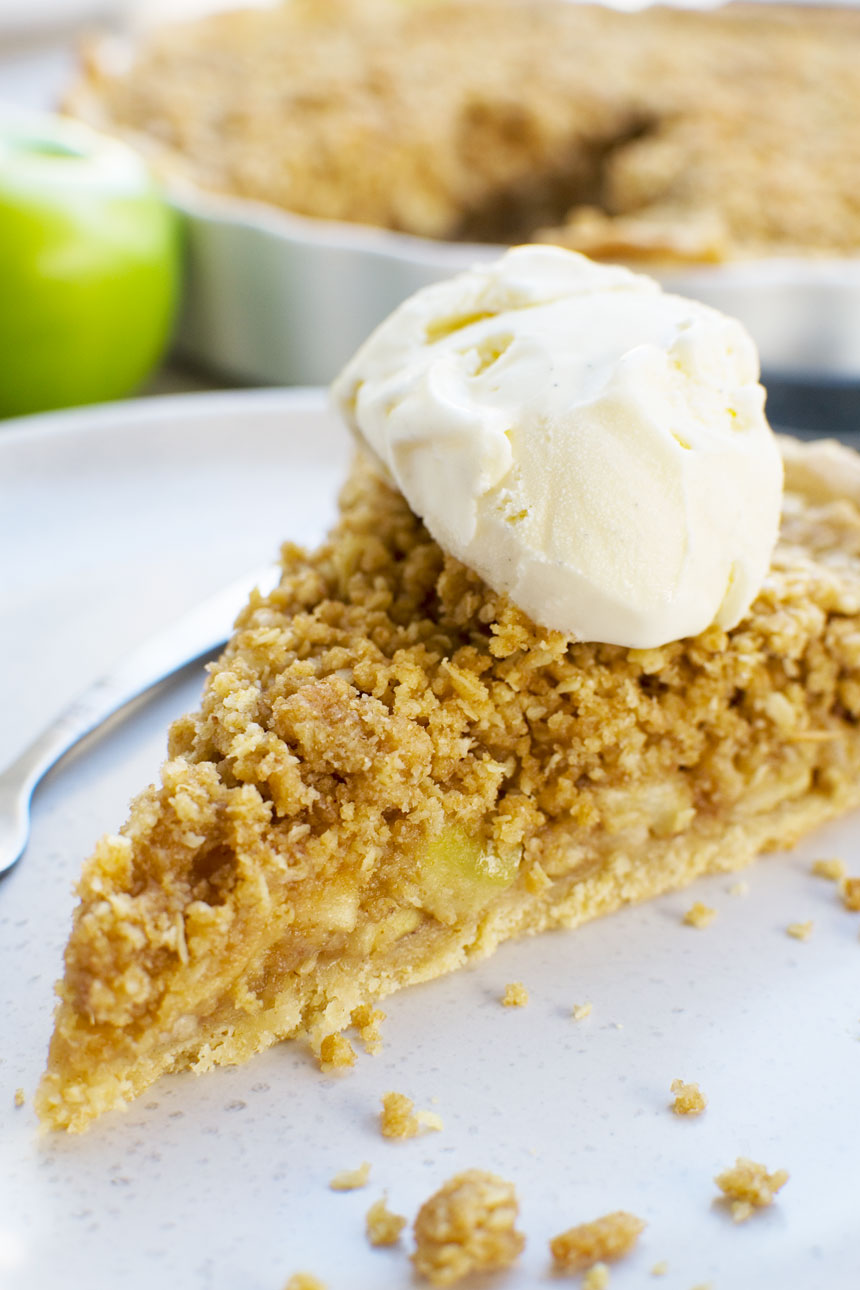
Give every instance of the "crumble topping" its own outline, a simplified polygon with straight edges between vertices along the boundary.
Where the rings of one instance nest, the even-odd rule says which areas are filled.
[[[519,1209],[514,1186],[489,1172],[473,1169],[454,1176],[421,1206],[414,1225],[416,1249],[412,1257],[416,1271],[435,1286],[450,1286],[473,1272],[496,1270],[512,1265],[520,1255],[526,1239],[515,1227]]]
[[[529,1000],[529,995],[527,990],[522,982],[512,982],[507,985],[502,1000],[503,1006],[510,1007],[522,1007],[528,1004]]]
[[[846,875],[846,867],[843,860],[836,858],[832,859],[819,859],[813,862],[812,871],[815,875],[837,883]]]
[[[684,924],[701,929],[711,924],[717,916],[717,910],[697,900],[685,913],[682,920]]]
[[[671,1091],[674,1095],[672,1109],[675,1114],[684,1116],[701,1114],[706,1108],[707,1102],[697,1083],[685,1083],[680,1077],[672,1080]]]
[[[414,5],[308,0],[263,10],[215,14],[195,23],[173,24],[140,39],[129,70],[91,54],[85,82],[70,95],[70,106],[98,125],[146,139],[164,165],[208,189],[262,200],[302,214],[375,225],[432,237],[515,243],[538,237],[600,257],[710,262],[734,256],[826,249],[853,255],[860,241],[860,157],[856,144],[860,24],[850,11],[759,11],[739,5],[708,14],[661,9],[625,14],[590,5],[502,3],[489,0]],[[725,75],[743,62],[743,75]]]
[[[321,1042],[319,1052],[319,1061],[321,1070],[326,1073],[342,1072],[354,1065],[356,1058],[355,1051],[348,1039],[340,1033],[333,1033],[325,1036]]]
[[[600,1262],[621,1258],[632,1250],[645,1226],[644,1221],[626,1211],[616,1211],[592,1221],[575,1226],[558,1235],[550,1241],[550,1250],[557,1270],[568,1272],[580,1271]]]
[[[16,1108],[22,1107],[25,1103],[25,1093],[23,1088],[20,1087],[15,1090],[14,1097],[14,1104]]]
[[[352,1010],[351,1017],[351,1023],[358,1031],[366,1052],[370,1055],[377,1055],[381,1052],[383,1045],[380,1027],[386,1016],[385,1012],[370,1005],[364,1004]]]
[[[789,1173],[783,1169],[769,1173],[764,1165],[747,1158],[738,1157],[734,1166],[726,1170],[714,1179],[729,1203],[734,1222],[745,1222],[752,1214],[754,1209],[769,1206],[777,1193],[789,1179]]]
[[[372,1205],[366,1214],[366,1229],[368,1240],[372,1246],[377,1247],[394,1245],[399,1241],[402,1231],[407,1224],[407,1219],[389,1210],[387,1206],[387,1197],[383,1196]]]
[[[585,1274],[582,1280],[582,1290],[605,1290],[609,1283],[610,1279],[610,1272],[609,1268],[606,1264],[601,1262],[593,1265]]]
[[[840,892],[843,904],[846,909],[850,911],[860,911],[860,877],[843,877],[840,883]]]
[[[572,1012],[572,1018],[576,1021],[581,1021],[591,1015],[592,1011],[592,1002],[586,1002],[586,1003],[574,1005]]]
[[[383,1135],[390,1138],[403,1139],[415,1137],[426,1131],[439,1131],[444,1127],[442,1118],[434,1112],[426,1110],[415,1111],[413,1101],[405,1095],[397,1092],[389,1092],[382,1097],[383,1108],[380,1114],[380,1128]]]
[[[789,936],[797,940],[806,941],[811,937],[814,925],[812,920],[792,923],[786,927],[786,931]]]
[[[330,1189],[336,1191],[348,1191],[363,1188],[368,1182],[371,1171],[371,1164],[365,1160],[358,1168],[351,1170],[344,1170],[335,1175],[331,1180],[329,1184]]]

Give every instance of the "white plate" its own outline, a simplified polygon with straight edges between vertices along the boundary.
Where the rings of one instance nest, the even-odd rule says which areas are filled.
[[[197,701],[200,677],[193,675],[57,769],[36,796],[33,840],[24,861],[0,884],[0,1284],[4,1290],[152,1290],[281,1290],[291,1272],[311,1270],[332,1290],[394,1290],[411,1284],[407,1248],[371,1251],[363,1235],[364,1213],[385,1188],[392,1208],[412,1217],[421,1201],[455,1171],[477,1165],[516,1182],[528,1244],[518,1269],[490,1284],[512,1290],[550,1283],[546,1239],[575,1222],[625,1207],[649,1222],[638,1250],[612,1270],[612,1290],[656,1285],[681,1290],[709,1281],[715,1290],[848,1290],[858,1284],[857,1199],[860,1194],[860,1019],[858,918],[841,910],[833,885],[809,875],[812,857],[839,854],[860,872],[860,820],[855,816],[820,833],[791,856],[767,859],[748,872],[749,895],[731,895],[725,876],[580,929],[507,946],[484,965],[389,999],[384,1052],[342,1078],[322,1077],[301,1046],[287,1042],[239,1069],[165,1078],[126,1113],[106,1116],[84,1136],[38,1138],[31,1103],[51,1027],[51,995],[72,910],[71,884],[99,831],[119,826],[130,795],[156,775],[169,719]],[[349,447],[317,393],[269,393],[185,397],[44,417],[0,431],[0,586],[0,734],[6,755],[34,734],[58,703],[144,634],[240,572],[267,560],[281,537],[316,539],[330,515]],[[737,1228],[714,1202],[713,1175],[741,1154],[790,1171],[791,1179],[772,1208]],[[403,1091],[444,1118],[444,1131],[405,1143],[384,1141],[375,1123],[380,1097],[388,1089]],[[700,1081],[710,1105],[699,1120],[676,1119],[666,1107],[675,1076]],[[335,1171],[372,1162],[370,1186],[345,1195],[327,1189]],[[680,925],[693,897],[718,908],[718,920],[703,932]],[[532,996],[525,1010],[499,1007],[504,985],[523,980]],[[808,944],[786,937],[786,924],[812,918],[816,927]],[[590,1000],[593,1015],[575,1024],[570,1008]],[[652,1283],[647,1271],[665,1258],[669,1274]],[[12,1107],[19,1085],[28,1104]]]

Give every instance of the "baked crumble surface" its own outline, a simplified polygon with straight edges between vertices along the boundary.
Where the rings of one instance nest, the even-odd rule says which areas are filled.
[[[737,5],[713,14],[662,9],[630,14],[553,0],[452,0],[412,6],[356,0],[299,0],[267,11],[234,12],[168,28],[141,39],[129,69],[95,58],[69,105],[96,124],[145,137],[171,166],[203,188],[259,199],[301,214],[364,223],[436,238],[513,242],[543,238],[599,257],[709,261],[737,256],[822,250],[854,255],[860,243],[860,149],[856,125],[860,104],[860,18],[851,12]]]
[[[408,1219],[389,1210],[387,1203],[387,1197],[383,1196],[372,1205],[366,1215],[366,1232],[369,1243],[375,1247],[396,1245],[399,1240],[403,1230],[407,1225]]]
[[[161,784],[140,795],[121,834],[103,839],[83,870],[49,1066],[37,1103],[48,1122],[80,1128],[94,1115],[133,1096],[165,1070],[240,1061],[286,1035],[306,1032],[329,1070],[352,1064],[355,1052],[338,1030],[379,995],[459,966],[513,935],[576,922],[686,882],[707,868],[737,868],[766,846],[782,844],[858,799],[860,687],[860,511],[846,499],[811,504],[797,493],[786,496],[783,538],[764,588],[746,619],[729,634],[713,627],[696,638],[645,651],[576,642],[540,628],[434,543],[398,494],[361,461],[343,491],[341,522],[313,556],[287,545],[281,586],[265,599],[255,594],[210,676],[200,711],[175,722]]]

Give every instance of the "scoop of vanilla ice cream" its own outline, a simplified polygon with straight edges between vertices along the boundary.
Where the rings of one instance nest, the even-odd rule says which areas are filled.
[[[418,292],[381,324],[337,378],[333,393],[347,420],[385,466],[437,542],[510,598],[537,623],[580,639],[648,649],[699,632],[714,622],[728,629],[743,617],[765,578],[777,534],[782,484],[781,454],[766,420],[755,345],[739,323],[702,304],[664,293],[654,280],[550,246],[514,248],[497,261]]]

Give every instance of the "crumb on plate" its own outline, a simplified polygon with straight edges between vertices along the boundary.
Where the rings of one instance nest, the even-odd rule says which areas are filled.
[[[287,1282],[283,1290],[326,1290],[325,1284],[312,1274],[305,1272],[296,1272]]]
[[[14,1105],[18,1108],[22,1107],[25,1103],[25,1093],[23,1088],[20,1087],[15,1090],[14,1097]]]
[[[729,1202],[734,1222],[747,1221],[754,1209],[770,1206],[775,1195],[789,1179],[789,1173],[783,1169],[769,1173],[764,1165],[747,1158],[738,1157],[734,1166],[716,1176],[715,1181]]]
[[[336,1191],[347,1191],[359,1189],[367,1185],[370,1176],[371,1168],[370,1162],[365,1161],[356,1169],[341,1171],[332,1178],[329,1184],[330,1189]]]
[[[346,1037],[338,1033],[326,1035],[321,1041],[319,1053],[319,1060],[321,1071],[328,1073],[346,1070],[354,1065],[356,1058],[355,1051],[350,1042]]]
[[[685,913],[682,920],[684,924],[698,928],[703,928],[707,926],[715,919],[717,912],[713,907],[710,907],[697,900]]]
[[[813,930],[813,921],[809,920],[804,922],[797,922],[789,924],[786,928],[787,934],[791,937],[798,940],[805,941],[809,939]]]
[[[632,1249],[645,1226],[641,1219],[624,1211],[616,1211],[592,1221],[575,1226],[560,1234],[550,1241],[550,1248],[557,1270],[568,1271],[579,1271],[596,1263],[621,1257]]]
[[[440,1116],[434,1112],[422,1110],[415,1112],[413,1101],[405,1095],[397,1092],[387,1092],[382,1099],[383,1108],[380,1114],[380,1126],[383,1136],[391,1138],[404,1139],[417,1136],[423,1131],[440,1131],[443,1127],[443,1122]]]
[[[659,1261],[653,1265],[650,1271],[652,1276],[662,1276],[667,1274],[669,1265],[667,1260],[664,1259]]]
[[[358,1032],[366,1052],[370,1055],[377,1055],[382,1049],[382,1039],[380,1027],[386,1017],[386,1013],[380,1009],[375,1009],[371,1005],[365,1004],[357,1007],[351,1012],[351,1022]]]
[[[384,1195],[371,1206],[366,1215],[366,1230],[369,1243],[375,1247],[396,1245],[408,1220],[404,1217],[389,1210],[387,1206],[387,1196]]]
[[[860,877],[843,877],[840,882],[840,892],[843,904],[846,909],[850,911],[860,911]]]
[[[812,867],[813,874],[831,881],[838,882],[845,876],[846,868],[844,861],[837,858],[830,859],[819,859],[813,862]]]
[[[610,1277],[610,1271],[608,1265],[602,1262],[598,1262],[589,1269],[584,1276],[582,1282],[582,1290],[605,1290],[609,1283]]]
[[[749,885],[747,881],[743,880],[738,880],[731,885],[728,889],[730,895],[738,897],[747,895],[749,891]]]
[[[511,982],[506,985],[502,1001],[503,1006],[508,1007],[523,1007],[528,1003],[529,999],[528,991],[522,982]]]
[[[488,1172],[472,1169],[456,1175],[450,1179],[421,1206],[414,1225],[416,1248],[412,1258],[416,1271],[436,1286],[449,1286],[473,1272],[505,1268],[514,1263],[524,1247],[525,1237],[515,1227],[519,1207],[513,1185]]]
[[[584,1019],[590,1015],[592,1011],[592,1002],[575,1005],[572,1010],[572,1017],[576,1022]]]
[[[671,1091],[674,1095],[672,1109],[675,1114],[681,1116],[699,1115],[704,1111],[707,1105],[706,1097],[702,1093],[697,1082],[685,1083],[680,1077],[672,1080]]]

